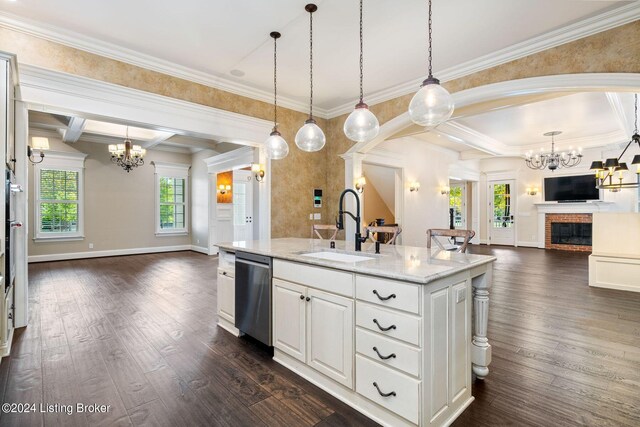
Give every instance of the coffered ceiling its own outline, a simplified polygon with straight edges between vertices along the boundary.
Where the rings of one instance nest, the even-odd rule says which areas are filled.
[[[459,152],[462,159],[467,159],[492,156],[522,156],[529,150],[538,151],[541,147],[546,151],[551,150],[551,139],[542,134],[552,131],[563,131],[555,139],[557,150],[586,149],[600,147],[613,147],[628,143],[634,128],[634,95],[630,93],[592,92],[565,94],[548,99],[540,100],[533,98],[531,102],[520,101],[512,105],[456,117],[432,130],[428,131],[416,126],[409,127],[394,138],[409,136],[425,140],[431,144]],[[387,145],[392,146],[393,138]]]
[[[274,29],[284,33],[279,42],[279,85],[283,105],[305,112],[308,99],[308,17],[302,0],[184,0],[180,2],[165,0],[143,1],[114,0],[97,2],[74,0],[43,1],[39,0],[1,1],[0,6],[0,24],[113,58],[270,102],[272,87],[272,41],[267,34]],[[640,18],[639,3],[629,1],[529,0],[434,0],[434,64],[436,75],[444,80],[450,79]],[[415,91],[426,72],[426,0],[366,0],[365,5],[365,90],[370,104]],[[330,117],[349,111],[356,101],[358,90],[358,1],[318,0],[319,11],[314,15],[314,97],[319,115]]]

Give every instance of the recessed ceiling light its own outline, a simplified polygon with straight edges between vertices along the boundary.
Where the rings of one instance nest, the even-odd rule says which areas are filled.
[[[242,71],[237,69],[234,69],[230,71],[230,74],[237,77],[243,77],[245,74],[246,73]]]

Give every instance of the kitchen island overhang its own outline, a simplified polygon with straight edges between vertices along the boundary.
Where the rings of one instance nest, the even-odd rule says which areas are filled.
[[[363,252],[354,252],[345,248],[349,242],[338,241],[334,250],[326,240],[286,238],[269,240],[221,243],[219,275],[226,274],[224,291],[219,287],[219,325],[236,334],[230,302],[235,284],[228,280],[233,274],[235,252],[244,252],[273,257],[272,311],[274,359],[376,421],[386,425],[444,425],[450,423],[472,402],[471,385],[473,377],[485,378],[491,359],[491,348],[486,337],[493,257],[404,246],[384,246],[380,255],[374,254],[374,245],[363,245]]]

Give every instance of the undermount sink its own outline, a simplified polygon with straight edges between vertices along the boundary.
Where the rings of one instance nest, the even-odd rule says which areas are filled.
[[[349,254],[336,252],[321,251],[323,252],[303,253],[302,256],[324,260],[351,263],[372,260],[376,258]]]

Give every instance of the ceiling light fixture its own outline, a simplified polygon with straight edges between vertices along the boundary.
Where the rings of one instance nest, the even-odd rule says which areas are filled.
[[[563,167],[568,168],[576,166],[581,162],[583,156],[581,147],[577,150],[579,151],[573,150],[569,153],[555,151],[555,142],[554,137],[561,134],[561,131],[553,131],[542,134],[544,136],[550,136],[552,140],[552,145],[551,152],[545,154],[542,150],[539,154],[533,154],[533,151],[529,151],[525,156],[525,161],[527,166],[532,169],[542,170],[547,168],[553,172],[557,169]]]
[[[636,176],[636,182],[623,182],[624,176],[624,172],[629,170],[626,163],[620,161],[630,146],[634,143],[638,144],[638,148],[640,148],[640,135],[638,131],[638,95],[634,94],[634,132],[630,140],[618,158],[607,158],[604,163],[601,161],[596,161],[592,162],[590,169],[595,172],[596,186],[599,189],[607,189],[613,192],[617,192],[624,188],[640,188],[640,154],[636,154],[633,158],[631,164],[637,165]],[[613,176],[615,172],[619,172],[618,183],[614,183]]]
[[[285,158],[289,152],[289,148],[287,142],[282,138],[281,134],[278,130],[277,119],[277,39],[281,37],[281,33],[275,31],[270,33],[270,37],[272,37],[274,41],[274,124],[272,132],[265,142],[266,155],[268,159],[277,160]]]
[[[133,145],[128,135],[128,125],[126,128],[126,137],[123,144],[109,144],[108,149],[111,155],[111,161],[120,166],[128,173],[133,169],[144,164],[144,157],[147,151],[139,145]]]
[[[434,127],[444,122],[450,118],[454,110],[454,102],[452,97],[448,91],[440,85],[440,81],[432,75],[432,1],[428,0],[428,77],[423,82],[419,90],[412,99],[409,106],[409,114],[413,122],[421,126],[430,127]]]
[[[324,146],[326,142],[325,134],[317,124],[313,117],[313,13],[317,11],[317,6],[314,4],[307,4],[304,9],[309,13],[310,31],[310,108],[309,117],[298,131],[295,137],[295,144],[302,150],[308,152],[315,152],[321,150]]]
[[[351,140],[357,142],[367,142],[372,140],[379,134],[379,123],[377,118],[369,109],[367,104],[363,100],[363,0],[360,0],[360,22],[359,20],[360,30],[359,36],[360,44],[360,92],[359,103],[355,105],[355,110],[349,115],[344,124],[344,134]]]

